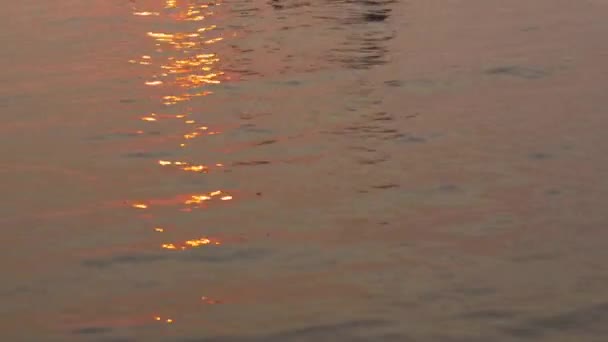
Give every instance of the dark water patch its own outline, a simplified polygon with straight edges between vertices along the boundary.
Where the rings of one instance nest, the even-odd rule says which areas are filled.
[[[31,294],[34,291],[29,286],[21,285],[12,289],[4,290],[0,291],[0,297],[12,297],[16,296],[21,295]]]
[[[550,189],[545,191],[545,194],[549,196],[557,196],[562,194],[562,191],[558,189]]]
[[[311,3],[306,1],[302,1],[280,0],[272,0],[271,2],[270,0],[270,5],[276,10],[285,10],[294,9],[311,6]]]
[[[599,333],[604,334],[608,333],[608,303],[601,303],[584,308],[567,311],[558,314],[537,318],[530,319],[517,325],[505,328],[505,332],[517,337],[536,338],[540,337],[548,333]]]
[[[545,77],[549,75],[549,72],[539,69],[530,67],[518,66],[502,66],[491,68],[486,70],[485,73],[489,75],[494,75],[501,76],[501,75],[514,77],[528,79],[537,79]]]
[[[266,165],[271,164],[271,162],[262,160],[263,161],[247,161],[235,162],[231,165],[236,166],[255,166]]]
[[[269,250],[257,248],[239,249],[237,250],[225,248],[200,248],[191,250],[178,254],[177,259],[186,261],[218,263],[237,261],[250,261],[263,258],[271,254]]]
[[[392,183],[390,184],[384,184],[380,185],[372,186],[372,188],[377,189],[388,189],[397,188],[401,187],[397,184],[392,184]]]
[[[537,160],[544,160],[553,158],[553,155],[548,153],[542,152],[534,152],[536,153],[531,153],[529,156],[530,159]]]
[[[364,165],[372,165],[379,164],[388,160],[390,159],[387,157],[377,157],[375,158],[357,158],[356,162],[359,164]]]
[[[157,287],[161,285],[161,283],[157,281],[149,280],[145,280],[147,281],[136,281],[134,284],[135,288],[142,289],[149,289]]]
[[[73,334],[84,335],[103,334],[108,333],[112,331],[112,329],[108,327],[104,327],[93,326],[89,327],[88,327],[76,329],[72,331]]]
[[[370,153],[377,152],[377,150],[373,148],[366,146],[351,146],[347,148],[350,150],[357,151],[366,152]]]
[[[254,145],[259,146],[273,144],[277,142],[277,140],[272,139],[270,140],[265,140],[257,143]]]
[[[529,27],[525,27],[521,29],[522,30],[520,31],[527,32],[537,31],[541,29],[539,26],[527,26]]]
[[[363,70],[388,63],[389,48],[386,43],[394,38],[396,34],[388,23],[392,10],[392,2],[370,1],[348,1],[330,1],[331,5],[338,11],[335,16],[317,16],[318,19],[322,19],[333,24],[336,30],[343,30],[347,33],[342,43],[333,48],[327,59],[331,62],[341,65],[345,68]]]
[[[438,190],[441,192],[447,193],[451,193],[462,192],[462,189],[456,185],[452,184],[441,184],[440,186],[439,184]]]
[[[471,311],[463,313],[458,315],[457,318],[469,319],[480,320],[500,320],[513,319],[517,316],[517,312],[502,310],[479,310],[475,311]]]
[[[119,100],[120,103],[127,104],[131,104],[136,102],[136,100],[134,99],[123,99]]]
[[[206,262],[219,262],[246,261],[258,259],[266,256],[270,254],[270,250],[256,248],[240,249],[234,249],[226,246],[218,247],[204,247],[181,251],[168,251],[165,253],[140,253],[126,254],[103,258],[86,259],[82,263],[83,266],[94,268],[107,268],[122,265],[135,265],[168,260]],[[138,283],[138,287],[153,287],[158,284],[152,282]]]
[[[393,342],[402,341],[404,342],[411,341],[407,336],[395,333],[386,333],[372,334],[373,329],[387,328],[391,326],[391,322],[379,320],[360,320],[343,323],[330,325],[318,325],[297,329],[267,335],[247,336],[221,336],[201,338],[189,338],[181,340],[183,342],[281,342],[306,342],[310,341],[331,342],[343,342],[384,341]]]
[[[466,296],[485,296],[492,295],[497,293],[497,289],[493,288],[485,287],[469,287],[465,288],[460,288],[455,291]]]
[[[127,337],[103,337],[98,340],[101,342],[136,342],[137,340],[138,339]]]
[[[85,140],[94,141],[102,141],[111,140],[128,139],[140,137],[143,135],[141,133],[133,132],[112,132],[114,133],[109,133],[97,135],[85,138]],[[159,135],[162,133],[158,131],[151,131],[144,134],[151,135]]]
[[[381,111],[383,112],[378,112],[365,116],[374,121],[390,121],[394,120],[393,116],[391,114]]]
[[[525,263],[543,261],[553,260],[558,259],[560,255],[556,253],[531,253],[529,254],[522,255],[515,257],[511,258],[512,262]]]
[[[387,121],[385,120],[376,120],[372,119],[372,122],[368,123],[359,123],[336,130],[335,130],[330,133],[341,135],[349,135],[356,136],[360,138],[369,138],[398,139],[406,136],[397,129],[393,128],[388,128],[383,125],[381,121]],[[383,113],[378,115],[384,115]],[[383,118],[387,118],[385,115]]]
[[[384,82],[386,86],[391,87],[397,87],[402,88],[415,93],[427,94],[437,90],[448,89],[453,86],[453,82],[449,81],[442,81],[427,79],[414,79],[410,80],[390,80]]]
[[[258,118],[267,116],[272,115],[272,113],[264,112],[262,113],[240,113],[239,115],[239,119],[244,120],[253,120]]]
[[[442,334],[434,334],[430,336],[423,339],[415,339],[415,341],[434,342],[491,342],[498,342],[498,341],[502,342],[503,340],[494,336],[481,335],[478,333],[473,336],[472,335],[468,335],[464,333],[459,334],[463,336],[454,336],[455,334],[448,335]]]
[[[400,87],[404,85],[404,82],[400,80],[388,80],[390,81],[385,81],[385,84],[392,87]]]
[[[385,21],[389,16],[390,10],[378,10],[380,11],[375,11],[369,12],[364,14],[364,20],[368,22],[378,22]]]
[[[401,134],[400,136],[394,137],[398,142],[405,143],[424,143],[428,140],[424,137],[414,135],[410,134]]]
[[[526,327],[510,327],[508,328],[504,328],[503,331],[504,332],[514,337],[521,338],[519,339],[524,338],[528,339],[537,338],[541,335],[539,331],[532,328]]]
[[[151,151],[147,152],[133,152],[125,154],[124,156],[128,158],[149,159],[153,159],[164,158],[173,156],[173,153],[168,152],[156,151]]]
[[[107,268],[112,266],[123,265],[149,263],[168,259],[169,255],[155,254],[142,254],[127,254],[115,256],[107,258],[99,258],[84,260],[82,263],[83,266],[95,268]]]
[[[248,133],[263,134],[272,134],[274,133],[271,129],[260,128],[253,124],[246,124],[240,126],[240,129]],[[278,141],[271,139],[267,140],[266,140],[256,143],[256,145],[264,145],[273,143]]]

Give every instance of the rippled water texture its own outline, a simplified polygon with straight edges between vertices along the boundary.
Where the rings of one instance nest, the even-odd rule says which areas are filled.
[[[1,223],[0,341],[275,341],[605,341],[608,334],[608,210],[608,152],[608,96],[608,2],[603,0],[318,0],[130,0],[5,0],[0,9],[0,121]]]

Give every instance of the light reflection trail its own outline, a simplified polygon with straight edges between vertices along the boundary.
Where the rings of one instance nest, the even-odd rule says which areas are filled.
[[[206,97],[213,94],[212,87],[222,83],[226,75],[220,68],[221,58],[214,47],[225,40],[215,24],[206,24],[215,14],[213,8],[220,6],[220,2],[201,3],[195,0],[162,0],[162,9],[139,9],[134,4],[132,14],[140,20],[171,21],[171,30],[155,29],[144,33],[155,46],[155,53],[138,56],[128,61],[134,65],[143,67],[152,72],[142,81],[145,86],[158,89],[165,93],[158,98],[164,107],[163,113],[145,113],[138,118],[147,125],[162,125],[169,120],[180,122],[184,125],[184,130],[177,145],[182,150],[188,147],[193,140],[210,138],[222,132],[194,120],[192,109],[182,110],[176,114],[171,112],[194,99]],[[174,206],[181,207],[180,211],[190,211],[197,208],[207,207],[209,203],[234,201],[234,195],[223,190],[207,191],[169,199],[149,199],[129,203],[133,209],[153,211],[164,206]],[[215,169],[225,167],[221,162],[206,163],[178,160],[158,160],[156,166],[164,168],[171,168],[184,172],[204,175]],[[216,238],[204,236],[189,239],[169,241],[160,244],[160,249],[172,252],[207,247],[219,247],[223,243]],[[175,318],[158,314],[151,317],[153,321],[164,324],[174,324]],[[163,226],[153,226],[151,234],[175,234],[173,227],[170,233]],[[202,296],[199,303],[210,305],[223,303],[207,296]],[[175,26],[181,29],[174,30]]]

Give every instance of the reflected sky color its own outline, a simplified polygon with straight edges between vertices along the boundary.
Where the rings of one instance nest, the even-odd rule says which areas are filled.
[[[178,146],[182,149],[187,148],[190,141],[220,134],[218,130],[199,123],[194,119],[192,109],[186,108],[172,113],[171,110],[195,98],[201,98],[213,94],[211,87],[222,82],[223,71],[219,69],[220,57],[213,49],[214,44],[221,42],[224,38],[218,35],[215,25],[204,25],[205,20],[213,16],[214,12],[210,8],[221,4],[207,3],[203,4],[192,1],[166,0],[162,12],[134,7],[132,14],[138,17],[147,17],[147,20],[168,20],[177,24],[182,23],[186,25],[172,25],[181,30],[165,31],[150,31],[143,33],[156,46],[154,51],[129,60],[128,63],[143,67],[142,72],[148,73],[143,85],[162,91],[158,100],[168,111],[160,113],[149,113],[140,115],[139,120],[154,125],[161,125],[165,122],[181,122],[185,128]],[[131,202],[131,208],[138,210],[152,209],[168,206],[177,206],[181,212],[188,212],[194,209],[206,207],[212,202],[225,202],[234,200],[233,195],[223,190],[216,190],[162,199],[153,199]],[[160,159],[156,161],[156,167],[168,168],[190,173],[204,175],[217,168],[223,168],[223,164],[218,162],[206,163],[192,161]],[[160,249],[168,251],[181,251],[212,246],[220,246],[221,242],[214,238],[205,236],[174,241],[166,241],[159,245]],[[175,322],[175,317],[166,317],[160,314],[152,317],[157,323],[170,324]],[[202,295],[201,304],[217,304],[221,302]],[[152,234],[165,234],[168,230],[162,226],[155,226],[152,230]],[[179,227],[171,227],[171,234],[179,234]]]

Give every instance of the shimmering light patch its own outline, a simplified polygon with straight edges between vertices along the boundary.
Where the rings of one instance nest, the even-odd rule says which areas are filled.
[[[150,59],[144,59],[139,61],[132,59],[128,61],[129,63],[134,64],[149,65],[153,64],[150,61]]]
[[[166,0],[165,4],[165,8],[177,8],[177,0]]]
[[[183,203],[188,204],[199,204],[203,202],[204,201],[208,201],[212,199],[212,197],[205,195],[194,195],[190,197],[192,198],[187,200]]]
[[[131,205],[133,206],[132,207],[139,209],[147,209],[148,207],[149,206],[143,203],[135,203]]]
[[[155,38],[158,40],[170,41],[174,36],[173,34],[162,33],[154,32],[148,32],[147,35],[151,37]]]
[[[233,199],[233,196],[223,191],[219,190],[217,191],[210,192],[206,194],[195,195],[191,195],[190,198],[183,202],[185,203],[183,204],[192,205],[200,204],[206,201],[210,201],[216,198],[223,201],[228,201]]]
[[[164,228],[161,227],[158,227],[154,228],[154,231],[157,232],[163,232],[165,231]]]
[[[193,124],[196,122],[193,120],[186,120],[185,123],[188,124]]]
[[[193,247],[197,247],[203,245],[210,244],[211,242],[212,241],[206,238],[200,238],[202,239],[192,240],[188,240],[184,243],[186,244]]]
[[[179,102],[190,100],[188,96],[164,96],[163,99],[163,104],[167,105],[171,105],[176,104]]]
[[[161,14],[157,12],[150,12],[144,11],[142,12],[134,12],[133,15],[138,16],[158,16]]]
[[[186,171],[199,172],[204,172],[208,170],[209,169],[205,166],[201,165],[195,165],[193,166],[187,166],[182,168],[182,170]]]
[[[207,237],[200,237],[202,238],[188,240],[178,243],[165,243],[161,245],[161,248],[170,250],[183,251],[188,249],[197,248],[204,246],[210,246],[214,245],[216,246],[221,245],[221,242],[217,240],[213,240]]]
[[[197,132],[193,132],[193,133],[184,134],[184,138],[187,139],[193,139],[200,135],[201,134]]]
[[[205,16],[201,15],[200,16],[196,16],[185,19],[188,21],[201,21],[205,19]]]
[[[198,97],[205,96],[212,94],[212,92],[208,91],[204,91],[199,93],[189,94],[187,93],[182,95],[176,96],[164,96],[163,99],[163,104],[167,105],[167,106],[176,104],[180,102],[187,101],[194,97]]]
[[[203,32],[212,30],[216,28],[218,26],[214,25],[212,25],[208,27],[199,28],[197,31],[199,32]]]
[[[162,85],[163,83],[162,81],[158,80],[154,81],[146,81],[145,84],[149,86],[153,86]]]
[[[186,117],[186,115],[185,114],[181,114],[175,115],[165,114],[161,115],[153,113],[151,113],[141,118],[143,119],[141,120],[150,121],[156,121],[159,119],[181,119]]]
[[[209,168],[207,166],[203,165],[191,165],[193,164],[187,162],[175,161],[160,160],[159,159],[158,164],[162,166],[175,166],[184,171],[196,172],[200,173],[204,173],[208,172]]]
[[[223,40],[223,37],[218,37],[216,38],[210,39],[204,42],[206,44],[212,44]]]
[[[165,323],[170,324],[174,322],[174,319],[170,318],[166,318],[164,319],[160,316],[154,316],[153,319],[158,322],[162,322]]]
[[[192,74],[184,77],[180,77],[176,78],[176,83],[184,87],[190,88],[191,87],[199,86],[203,84],[218,84],[222,82],[218,80],[217,81],[217,77],[224,73],[210,73],[203,75],[198,75]]]

